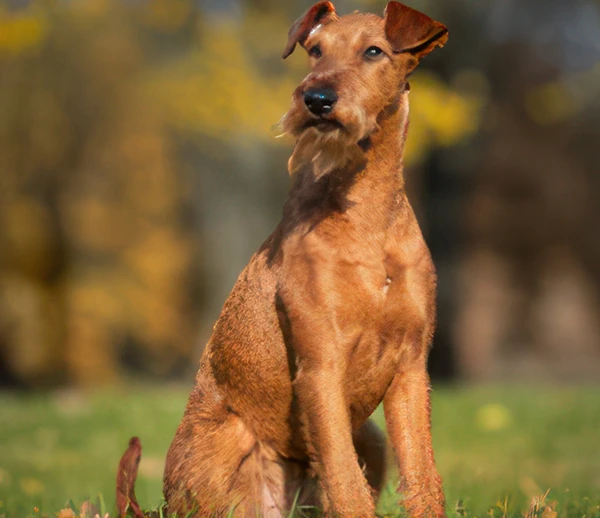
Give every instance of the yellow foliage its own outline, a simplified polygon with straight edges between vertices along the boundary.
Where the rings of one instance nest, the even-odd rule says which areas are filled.
[[[34,277],[9,271],[1,271],[0,280],[0,324],[5,332],[4,337],[12,347],[6,351],[7,358],[14,372],[20,376],[41,374],[55,368],[61,358],[56,354],[61,337],[61,307],[56,291],[45,286]]]
[[[151,0],[144,11],[144,20],[147,25],[164,32],[172,32],[180,28],[189,18],[193,7],[192,3],[186,0]]]
[[[127,174],[122,176],[124,198],[131,204],[133,209],[141,214],[147,215],[168,214],[179,206],[180,200],[180,194],[177,176],[173,174],[172,165],[169,159],[169,151],[163,130],[154,123],[143,117],[144,127],[140,128],[141,124],[126,131],[118,144],[122,159],[122,165]]]
[[[9,222],[3,230],[2,241],[4,258],[14,264],[18,264],[21,270],[33,274],[44,274],[49,255],[55,247],[48,208],[34,199],[19,195],[4,201],[0,208],[0,217]]]
[[[405,152],[405,159],[408,163],[420,161],[433,145],[445,147],[455,145],[476,131],[480,123],[480,113],[484,103],[484,99],[477,95],[460,93],[451,89],[433,74],[426,72],[417,72],[411,80],[410,107],[411,112],[410,125]]]
[[[277,60],[281,59],[281,55],[286,41],[286,36],[289,26],[289,20],[282,16],[281,12],[275,12],[249,11],[245,13],[243,23],[235,29],[238,33],[238,37],[242,39],[246,47],[251,53],[263,58],[273,58]],[[296,68],[306,66],[306,60],[303,55],[300,59],[289,59],[285,61],[286,68],[296,65]]]
[[[116,202],[97,196],[82,196],[74,198],[64,209],[68,219],[69,230],[71,237],[80,247],[84,247],[92,251],[100,251],[109,252],[117,250],[126,244],[131,232],[131,227],[126,217],[125,208]]]
[[[565,76],[532,89],[525,98],[525,107],[532,120],[540,125],[558,124],[567,120],[596,102],[597,98],[598,85],[600,81],[600,62],[580,72]]]
[[[541,125],[553,124],[561,122],[571,117],[579,110],[580,106],[567,90],[565,85],[559,82],[553,82],[537,88],[530,92],[526,99],[526,108],[532,120]]]
[[[96,20],[105,16],[110,10],[114,3],[110,0],[86,0],[82,2],[74,2],[71,7],[71,11],[77,14],[80,14],[87,18]]]
[[[239,140],[249,137],[270,142],[273,136],[270,130],[288,108],[295,85],[291,78],[286,76],[270,77],[268,81],[259,73],[250,58],[236,26],[227,22],[205,27],[202,45],[198,51],[168,70],[161,70],[158,81],[152,81],[151,87],[160,97],[166,106],[172,123],[178,127],[199,132],[221,140]]]
[[[27,11],[20,11],[16,13],[10,13],[0,7],[0,58],[2,55],[13,56],[32,49],[39,45],[45,37],[46,31],[46,25],[44,20]]]

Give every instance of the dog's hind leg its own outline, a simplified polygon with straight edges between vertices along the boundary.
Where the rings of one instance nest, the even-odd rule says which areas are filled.
[[[167,455],[164,478],[164,494],[169,512],[182,517],[194,512],[191,516],[226,516],[233,507],[256,497],[253,493],[254,484],[244,475],[248,470],[248,465],[252,463],[257,445],[254,435],[244,423],[240,416],[231,411],[223,401],[218,390],[212,384],[205,382],[196,387],[190,396],[184,417],[177,431]]]
[[[232,513],[234,517],[254,518],[258,516],[269,518],[278,518],[287,515],[297,492],[303,502],[307,500],[310,484],[306,474],[306,466],[280,457],[270,446],[261,443],[239,415],[227,407],[213,390],[201,390],[197,388],[191,396],[183,419],[167,455],[164,480],[164,492],[169,512],[181,517],[189,515],[199,517],[224,517]]]

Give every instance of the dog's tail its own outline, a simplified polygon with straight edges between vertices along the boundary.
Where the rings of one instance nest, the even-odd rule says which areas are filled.
[[[144,518],[144,514],[140,508],[136,498],[134,488],[138,470],[142,450],[141,443],[138,437],[132,437],[129,442],[129,446],[123,455],[120,460],[117,474],[116,491],[116,496],[117,510],[119,518],[124,518],[127,514],[128,510],[131,510],[135,518]]]

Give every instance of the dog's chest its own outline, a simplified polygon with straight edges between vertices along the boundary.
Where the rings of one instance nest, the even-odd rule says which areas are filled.
[[[358,427],[373,411],[383,398],[405,355],[423,347],[422,341],[410,338],[417,336],[432,303],[435,283],[431,258],[409,209],[404,209],[389,223],[377,225],[370,224],[368,229],[351,218],[326,221],[314,232],[288,242],[282,270],[286,285],[287,301],[293,315],[301,315],[301,332],[292,338],[300,366],[304,357],[333,361],[342,368],[344,396],[350,408],[353,424]]]
[[[349,403],[353,422],[358,426],[371,414],[382,400],[407,351],[408,344],[406,338],[411,336],[414,326],[418,325],[414,317],[414,309],[408,285],[405,280],[385,277],[376,295],[373,289],[357,289],[357,299],[362,292],[364,298],[362,302],[355,305],[358,310],[348,339],[345,346],[346,366],[345,386],[346,398]]]
[[[336,323],[340,332],[346,371],[344,384],[346,397],[350,407],[353,422],[357,427],[371,414],[382,400],[393,378],[408,355],[427,345],[417,338],[432,303],[435,281],[430,255],[419,234],[411,238],[398,232],[395,237],[388,237],[384,246],[367,246],[363,243],[361,254],[352,256],[361,258],[352,262],[343,262],[331,271],[335,271],[336,281],[329,286],[337,292],[335,314]]]

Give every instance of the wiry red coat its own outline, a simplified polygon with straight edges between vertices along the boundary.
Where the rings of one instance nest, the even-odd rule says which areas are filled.
[[[429,386],[426,362],[435,320],[435,269],[403,187],[402,152],[408,121],[407,77],[422,57],[447,40],[446,27],[394,1],[388,4],[385,17],[357,13],[339,18],[330,2],[319,2],[292,27],[284,55],[289,55],[298,43],[310,51],[312,71],[295,91],[291,108],[282,121],[283,130],[298,139],[288,166],[293,182],[280,224],[242,272],[226,303],[201,360],[195,386],[167,457],[164,490],[170,513],[225,516],[235,507],[235,516],[283,516],[298,494],[300,503],[323,506],[328,516],[373,516],[384,473],[385,439],[368,417],[383,400],[389,436],[400,462],[404,503],[412,516],[443,516],[444,499],[431,448]],[[316,116],[308,110],[303,96],[309,88],[330,88],[338,95],[332,112]]]

